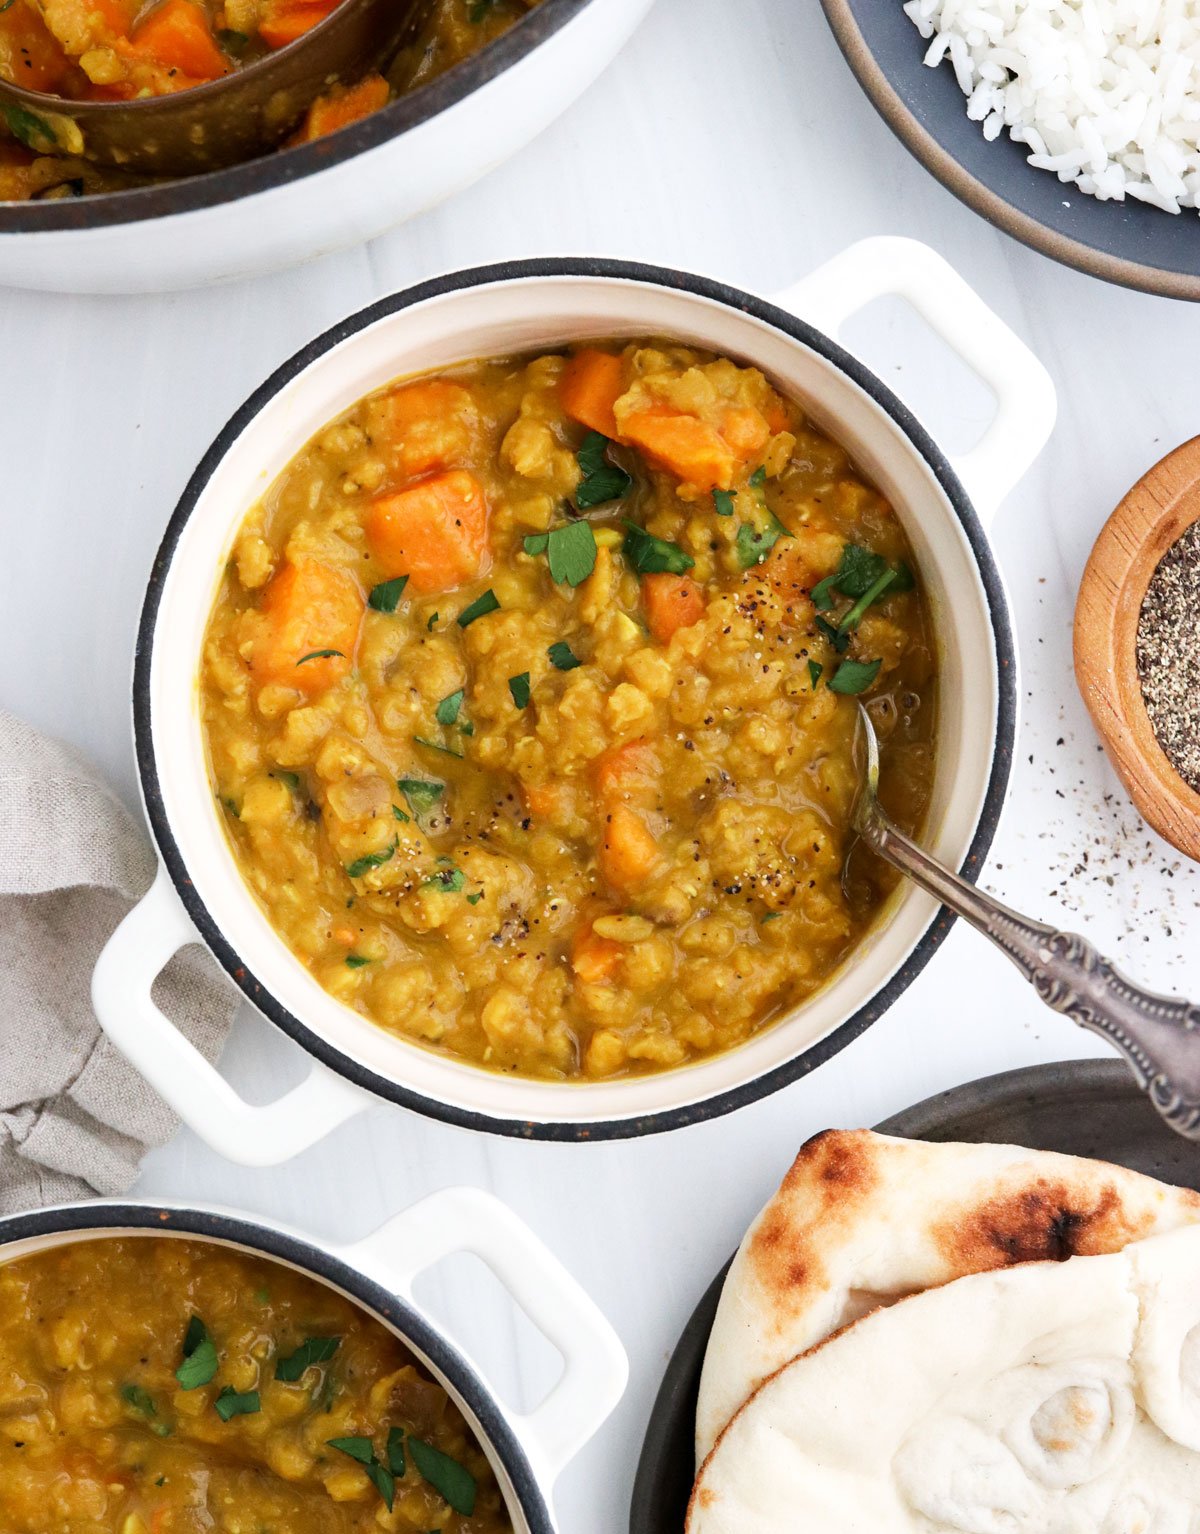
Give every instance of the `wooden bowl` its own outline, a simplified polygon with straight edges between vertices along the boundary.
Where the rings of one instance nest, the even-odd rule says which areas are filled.
[[[1186,855],[1200,862],[1200,795],[1179,775],[1157,740],[1144,701],[1137,668],[1137,627],[1146,590],[1163,555],[1193,523],[1200,519],[1200,440],[1198,436],[1165,457],[1131,489],[1104,526],[1085,568],[1075,611],[1074,656],[1078,686],[1107,752],[1139,812],[1159,834]]]
[[[21,140],[39,152],[77,155],[100,164],[150,175],[196,175],[238,164],[275,148],[318,96],[335,85],[353,83],[393,56],[414,34],[428,7],[424,0],[344,0],[328,17],[295,41],[216,80],[163,96],[125,101],[79,101],[26,89],[0,77],[0,110],[22,126]]]

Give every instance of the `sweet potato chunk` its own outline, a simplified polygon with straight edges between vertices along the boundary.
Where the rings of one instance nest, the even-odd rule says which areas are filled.
[[[191,0],[164,0],[134,32],[130,40],[131,52],[167,70],[177,71],[193,82],[214,80],[228,72],[230,64],[217,45],[206,12]]]
[[[621,357],[588,348],[576,354],[568,363],[559,380],[559,397],[563,408],[574,420],[613,439],[619,434],[612,406],[623,390]]]
[[[389,100],[391,90],[382,75],[372,74],[351,87],[338,87],[314,101],[299,132],[295,137],[295,142],[309,142],[337,131],[381,109]]]
[[[641,582],[642,603],[650,633],[655,640],[665,645],[678,630],[692,626],[702,618],[705,612],[705,604],[701,589],[691,578],[663,573],[652,573],[643,576]]]
[[[405,385],[372,404],[373,434],[379,437],[399,471],[407,478],[451,468],[470,456],[478,414],[471,391],[446,379],[431,379]]]
[[[482,487],[470,472],[453,470],[424,480],[398,493],[381,496],[372,502],[367,512],[366,531],[373,553],[389,577],[407,574],[414,589],[425,595],[452,589],[475,578],[481,571],[488,553],[489,507]]]
[[[653,466],[674,474],[681,482],[703,489],[730,489],[740,459],[716,428],[692,415],[676,412],[667,407],[656,406],[626,417],[623,422],[623,440],[638,448]]]
[[[255,635],[250,658],[251,673],[260,685],[271,682],[284,683],[310,696],[323,692],[346,675],[352,665],[364,606],[363,596],[354,580],[347,573],[311,558],[302,558],[282,566],[263,591],[260,607],[261,622]],[[327,650],[338,652],[329,656],[316,653]]]
[[[258,27],[258,33],[270,49],[279,49],[293,42],[324,20],[338,4],[340,0],[292,0],[291,4],[283,0],[278,0],[268,8]]]
[[[599,858],[601,871],[607,883],[621,893],[631,893],[646,881],[659,861],[659,850],[656,840],[642,818],[624,803],[613,803],[606,813]]]

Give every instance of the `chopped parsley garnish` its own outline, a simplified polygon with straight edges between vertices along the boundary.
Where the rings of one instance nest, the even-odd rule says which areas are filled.
[[[871,606],[889,591],[908,589],[901,584],[907,573],[911,584],[911,575],[905,566],[891,568],[886,568],[843,617],[838,625],[840,632],[848,632],[857,626]]]
[[[778,911],[769,911],[762,916],[762,925],[780,918],[782,913]]]
[[[368,604],[372,609],[385,614],[394,614],[409,579],[408,575],[403,575],[376,585],[369,594]]]
[[[765,484],[766,476],[766,467],[764,463],[750,476],[749,483],[752,486],[758,488]]]
[[[467,903],[473,906],[478,904],[482,900],[484,892],[482,890],[466,896]]]
[[[300,785],[300,779],[298,774],[288,771],[277,770],[272,775],[277,779],[285,784],[293,792],[297,791]]]
[[[426,1482],[435,1489],[454,1511],[465,1517],[473,1516],[477,1494],[477,1484],[473,1476],[458,1462],[439,1450],[410,1435],[408,1439],[408,1449],[414,1466]]]
[[[57,140],[53,128],[46,120],[18,105],[9,105],[2,109],[4,118],[12,135],[27,147],[35,151],[57,147]]]
[[[440,782],[420,779],[402,778],[397,780],[397,787],[404,796],[414,814],[418,816],[428,812],[443,797],[445,785]]]
[[[738,529],[735,547],[741,568],[749,568],[761,562],[781,537],[793,536],[774,514],[767,510],[767,525],[761,529],[744,522]]]
[[[808,671],[814,691],[818,685],[824,669],[822,664],[810,659],[808,662]]]
[[[464,760],[464,753],[445,745],[420,736],[412,736],[413,743],[460,760]]]
[[[369,958],[356,954],[350,954],[345,959],[346,966],[352,969],[358,969],[367,966],[372,962]]]
[[[548,657],[555,668],[561,671],[568,671],[578,667],[583,663],[574,654],[569,644],[564,641],[558,641],[549,646],[547,652]]]
[[[531,694],[530,679],[530,673],[526,672],[508,678],[508,687],[514,704],[517,709],[522,710],[528,706]]]
[[[240,57],[249,43],[249,36],[235,29],[219,29],[216,33],[216,39],[223,50],[235,57]]]
[[[393,804],[392,808],[393,818],[398,822],[406,824],[411,823],[411,817],[397,806]]]
[[[577,453],[577,460],[584,476],[575,492],[575,504],[581,511],[616,500],[626,494],[632,483],[630,475],[607,460],[609,439],[599,432],[590,431],[584,439]]]
[[[440,615],[436,610],[427,621],[426,626],[428,632],[432,632],[439,618]]]
[[[818,615],[815,620],[816,627],[830,642],[839,654],[843,653],[849,648],[850,638],[849,633],[843,633],[826,619]]]
[[[364,855],[347,865],[345,870],[350,879],[361,877],[371,870],[381,867],[393,857],[398,847],[398,841],[394,838],[392,843],[386,848],[381,851]]]
[[[303,656],[295,663],[297,667],[315,659],[326,658],[345,658],[344,653],[339,650],[331,648],[326,648],[312,651]]]
[[[667,573],[682,575],[694,567],[694,560],[675,543],[654,536],[632,522],[624,521],[627,531],[623,547],[625,556],[636,573]]]
[[[127,1384],[121,1387],[120,1393],[123,1400],[136,1411],[149,1418],[157,1417],[157,1408],[153,1399],[143,1387],[132,1384]]]
[[[464,697],[464,689],[460,689],[440,700],[435,712],[435,717],[438,723],[444,726],[452,726],[458,718]]]
[[[395,1477],[392,1471],[378,1461],[371,1441],[363,1436],[328,1439],[326,1444],[361,1464],[377,1490],[389,1512],[393,1509],[395,1490]]]
[[[175,1376],[182,1390],[189,1391],[210,1383],[217,1371],[218,1359],[216,1347],[201,1319],[193,1314],[186,1330],[182,1348],[183,1360],[175,1372]]]
[[[882,666],[882,659],[877,659],[870,662],[861,662],[850,659],[842,661],[834,675],[827,684],[830,691],[841,694],[850,695],[860,694],[870,687],[876,678]]]
[[[260,1393],[255,1391],[241,1393],[226,1385],[219,1393],[214,1403],[215,1409],[223,1421],[228,1422],[235,1416],[257,1414],[261,1409]]]
[[[712,494],[715,511],[720,517],[728,517],[734,515],[735,497],[733,492],[727,490],[713,489]]]
[[[398,1479],[402,1479],[406,1472],[406,1464],[404,1448],[405,1433],[403,1429],[394,1426],[389,1429],[386,1445],[386,1456],[388,1467]]]
[[[421,888],[435,889],[447,893],[459,893],[464,888],[466,877],[463,871],[449,857],[438,857],[437,862],[440,866],[433,875],[422,881]]]
[[[292,1354],[277,1360],[274,1373],[276,1379],[291,1383],[299,1381],[310,1366],[330,1361],[337,1352],[342,1339],[338,1337],[313,1337],[306,1339]]]
[[[524,551],[532,556],[546,553],[552,579],[557,583],[577,586],[590,576],[595,566],[597,549],[593,530],[590,523],[582,519],[568,522],[545,533],[527,536],[524,540]]]
[[[493,590],[489,588],[465,608],[458,616],[457,622],[460,627],[466,628],[477,619],[500,608],[500,603]]]

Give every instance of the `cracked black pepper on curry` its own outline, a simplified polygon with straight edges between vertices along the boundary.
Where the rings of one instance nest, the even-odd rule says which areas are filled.
[[[391,1332],[337,1293],[290,1268],[222,1246],[179,1238],[146,1237],[83,1240],[0,1265],[0,1526],[6,1534],[374,1534],[513,1534],[491,1466],[444,1388],[428,1376]]]
[[[201,704],[214,789],[239,867],[283,940],[326,990],[388,1031],[481,1066],[553,1080],[604,1080],[682,1066],[741,1043],[819,988],[862,938],[892,886],[884,869],[849,854],[856,700],[869,707],[882,741],[882,798],[901,826],[918,827],[930,796],[936,706],[934,645],[921,585],[896,514],[835,445],[753,367],[654,340],[495,360],[396,384],[361,402],[307,445],[242,525],[206,632]]]

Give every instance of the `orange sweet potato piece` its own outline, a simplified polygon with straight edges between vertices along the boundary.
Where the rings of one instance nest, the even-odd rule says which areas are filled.
[[[677,412],[665,406],[655,406],[624,418],[622,439],[641,450],[653,466],[671,472],[682,482],[703,489],[730,489],[739,461],[733,449],[714,427],[694,416]]]
[[[481,572],[488,552],[489,507],[481,484],[465,470],[454,470],[427,478],[403,490],[376,498],[367,510],[366,531],[373,553],[389,577],[407,574],[414,589],[423,594],[449,590],[471,580]]]
[[[216,44],[206,12],[191,0],[163,0],[135,30],[130,40],[131,52],[168,70],[174,70],[194,81],[205,81],[218,78],[229,71],[229,63]]]
[[[43,92],[56,92],[69,75],[72,65],[62,48],[34,8],[23,0],[15,0],[15,4],[0,13],[0,75],[32,90]]]
[[[702,618],[705,612],[705,604],[701,589],[692,578],[664,573],[650,573],[641,578],[642,603],[650,633],[661,644],[667,644],[676,631],[692,626]]]
[[[559,386],[560,403],[568,415],[585,426],[610,438],[616,438],[619,432],[612,407],[623,391],[622,358],[594,349],[584,349],[571,358],[560,377]]]
[[[640,816],[625,804],[613,803],[605,814],[604,829],[599,856],[601,873],[608,884],[617,891],[627,893],[637,889],[652,873],[659,860],[659,850],[655,838]]]
[[[390,97],[390,88],[382,75],[370,74],[353,87],[338,87],[318,98],[310,107],[301,129],[294,137],[294,142],[310,142],[337,131],[379,110],[386,105]]]
[[[264,589],[259,608],[262,620],[255,636],[250,657],[251,673],[260,685],[276,681],[293,687],[310,696],[323,692],[346,675],[353,662],[364,605],[362,594],[352,576],[312,558],[304,557],[283,565]],[[304,661],[304,656],[329,649],[340,653]]]
[[[623,953],[622,945],[612,940],[598,936],[588,924],[576,932],[572,945],[571,958],[572,970],[578,979],[586,984],[596,984],[612,978],[620,963]]]
[[[282,48],[293,42],[326,18],[341,0],[298,0],[298,3],[275,3],[258,25],[258,34],[271,50]]]
[[[381,403],[391,454],[401,471],[411,477],[450,467],[468,453],[472,444],[472,430],[476,417],[476,408],[470,391],[461,385],[444,379],[430,379],[405,385],[386,396]]]
[[[644,801],[650,790],[656,790],[659,772],[658,759],[652,746],[647,740],[639,739],[617,747],[610,747],[596,758],[593,764],[593,772],[597,795],[603,800],[627,799],[635,795]]]

